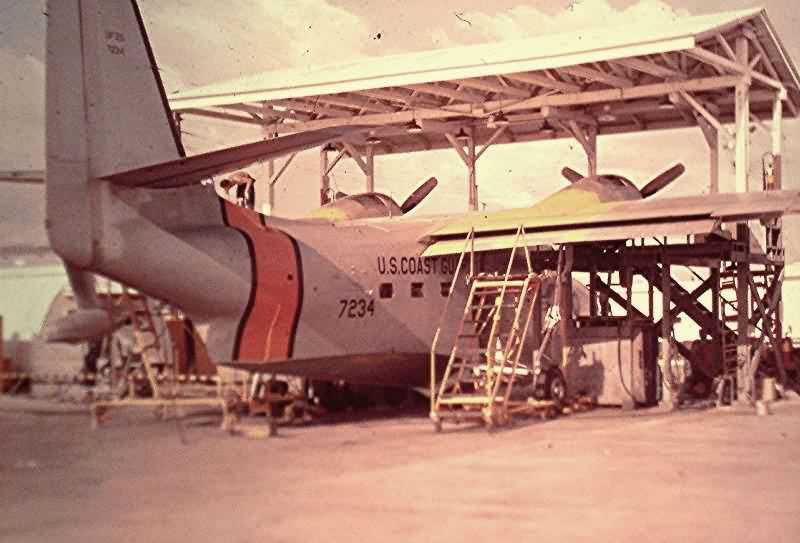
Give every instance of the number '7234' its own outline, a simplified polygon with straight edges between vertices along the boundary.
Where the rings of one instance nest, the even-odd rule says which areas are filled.
[[[367,315],[372,316],[374,315],[374,299],[367,299],[361,298],[359,299],[343,299],[339,300],[340,306],[339,318],[349,318],[353,319],[366,317]]]

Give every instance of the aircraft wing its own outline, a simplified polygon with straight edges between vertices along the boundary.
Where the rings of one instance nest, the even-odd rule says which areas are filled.
[[[326,142],[367,129],[365,126],[346,126],[348,127],[329,128],[293,134],[273,139],[251,143],[177,159],[100,177],[115,184],[132,187],[171,188],[195,184],[214,175],[225,174],[248,166],[258,161],[268,160],[319,146]]]
[[[542,208],[535,207],[489,212],[474,212],[444,224],[440,224],[419,240],[428,245],[421,256],[457,255],[463,250],[466,236],[473,228],[475,233],[474,251],[484,251],[505,249],[513,247],[518,227],[523,226],[525,230],[525,241],[528,246],[620,240],[635,238],[680,235],[722,233],[719,228],[723,222],[733,222],[785,214],[800,213],[800,191],[777,191],[722,194],[609,202],[542,215]]]

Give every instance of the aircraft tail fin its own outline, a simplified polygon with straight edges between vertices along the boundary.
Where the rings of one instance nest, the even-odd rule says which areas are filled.
[[[169,111],[162,84],[136,1],[52,0],[48,6],[46,99],[47,205],[48,230],[53,248],[78,266],[88,266],[92,259],[93,219],[100,204],[95,185],[97,179],[153,164],[174,160],[184,155],[177,129]]]

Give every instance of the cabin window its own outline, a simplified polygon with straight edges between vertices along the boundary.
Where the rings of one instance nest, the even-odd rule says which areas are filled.
[[[383,299],[392,298],[393,296],[393,283],[382,283],[379,287],[379,297]]]
[[[441,296],[444,297],[448,297],[450,288],[451,286],[451,282],[442,282],[440,286],[441,288]]]
[[[411,283],[411,298],[423,298],[423,283],[419,282]]]

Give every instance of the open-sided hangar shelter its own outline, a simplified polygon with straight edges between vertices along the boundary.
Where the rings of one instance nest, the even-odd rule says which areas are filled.
[[[782,118],[797,116],[800,102],[800,78],[763,9],[678,18],[673,23],[597,28],[514,41],[371,59],[313,69],[267,73],[178,93],[169,100],[177,118],[193,115],[259,126],[265,139],[287,133],[351,125],[369,125],[375,128],[358,139],[333,143],[320,150],[321,202],[331,199],[328,175],[341,158],[351,157],[366,174],[366,191],[374,190],[374,156],[453,147],[466,165],[469,182],[469,209],[478,209],[476,162],[492,144],[574,137],[587,152],[587,175],[597,174],[596,139],[601,135],[698,126],[708,142],[710,167],[709,192],[719,192],[719,160],[722,153],[735,153],[735,192],[781,189]],[[740,222],[729,240],[685,236],[685,242],[664,238],[657,243],[579,244],[567,250],[574,251],[572,270],[590,272],[590,298],[613,300],[631,321],[650,322],[669,345],[675,318],[683,314],[698,326],[701,340],[712,346],[712,364],[720,365],[723,378],[737,383],[738,392],[751,392],[758,357],[751,358],[753,345],[770,345],[777,353],[782,332],[781,299],[784,259],[780,218],[763,215],[763,239],[757,244],[747,222]],[[771,135],[771,152],[762,157],[762,183],[750,180],[750,131],[763,130]],[[632,302],[632,277],[645,278],[649,289],[648,309],[637,309]],[[290,164],[293,154],[278,169],[270,160],[267,179],[267,212],[274,202],[274,184]],[[674,266],[686,267],[702,283],[688,292],[671,272]],[[678,344],[677,349],[698,367],[709,366],[709,357]],[[744,210],[756,205],[757,195],[743,195],[735,202]],[[539,265],[555,266],[556,252],[540,251]],[[661,291],[661,315],[655,314],[654,290]],[[657,235],[680,233],[678,224]],[[593,302],[591,319],[606,319],[608,314],[597,315]]]
[[[477,209],[476,162],[490,145],[575,136],[587,152],[589,173],[597,172],[596,137],[602,135],[699,125],[709,142],[711,166],[710,190],[718,191],[718,157],[720,147],[736,148],[736,191],[747,191],[748,130],[753,125],[766,130],[761,121],[797,115],[800,93],[797,72],[763,9],[749,10],[676,19],[674,23],[595,28],[512,41],[354,61],[346,64],[265,73],[173,94],[169,103],[178,116],[194,115],[262,127],[265,138],[292,132],[356,124],[375,125],[375,130],[355,142],[325,147],[320,154],[321,190],[328,195],[328,173],[344,157],[352,157],[366,175],[368,192],[374,188],[373,156],[453,147],[466,164],[469,176],[469,208]],[[273,187],[289,163],[277,168],[270,166],[268,204],[273,204]],[[780,122],[772,122],[773,156],[780,156]],[[775,163],[776,179],[780,178],[779,160]]]

